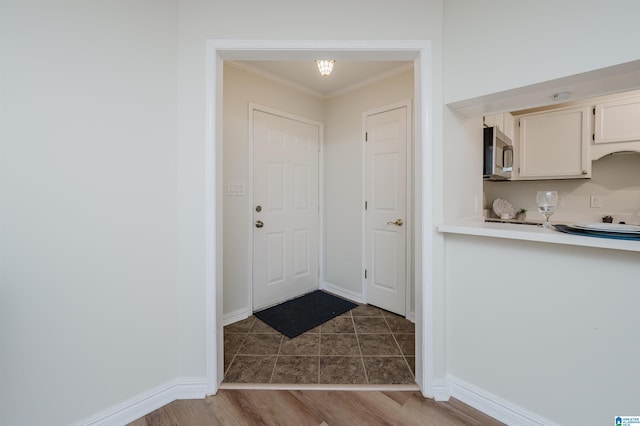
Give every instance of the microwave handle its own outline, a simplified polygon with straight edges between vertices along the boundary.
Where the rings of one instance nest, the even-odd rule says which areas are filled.
[[[503,168],[501,169],[505,172],[510,171],[508,172],[512,171],[513,167],[513,149],[510,145],[503,150],[502,155],[502,162]],[[506,155],[508,151],[510,153],[509,160],[510,158],[509,164],[507,164],[506,159]]]

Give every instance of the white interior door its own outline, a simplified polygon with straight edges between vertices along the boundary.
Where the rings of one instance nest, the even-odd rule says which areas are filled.
[[[258,310],[292,298],[318,288],[319,216],[319,166],[319,126],[261,111],[255,110],[253,114],[253,219],[253,309]]]
[[[408,106],[398,108],[366,116],[366,137],[365,148],[366,152],[365,227],[365,282],[367,303],[374,305],[401,315],[406,315],[407,245],[407,150],[409,138],[408,125]]]

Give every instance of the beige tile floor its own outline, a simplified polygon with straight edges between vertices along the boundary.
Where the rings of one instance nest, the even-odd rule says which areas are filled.
[[[225,372],[224,383],[334,384],[415,384],[415,331],[414,324],[400,316],[369,305],[361,305],[352,310],[292,339],[287,338],[261,321],[252,316],[245,320],[224,327],[224,364]]]

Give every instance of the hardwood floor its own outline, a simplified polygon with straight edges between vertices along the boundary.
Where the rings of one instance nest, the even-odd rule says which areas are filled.
[[[291,425],[295,426],[316,425],[328,426],[353,425],[371,426],[376,425],[418,425],[422,426],[465,425],[501,425],[503,424],[454,399],[447,402],[436,402],[423,398],[419,392],[340,391],[236,390],[222,389],[217,395],[201,400],[187,400],[175,401],[130,424],[130,426],[159,426],[240,425]]]

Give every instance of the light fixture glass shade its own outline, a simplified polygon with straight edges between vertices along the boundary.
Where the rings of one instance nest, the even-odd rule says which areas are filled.
[[[331,60],[323,59],[321,60],[316,60],[317,65],[320,73],[321,73],[321,75],[325,77],[331,74],[335,61],[336,60]]]

